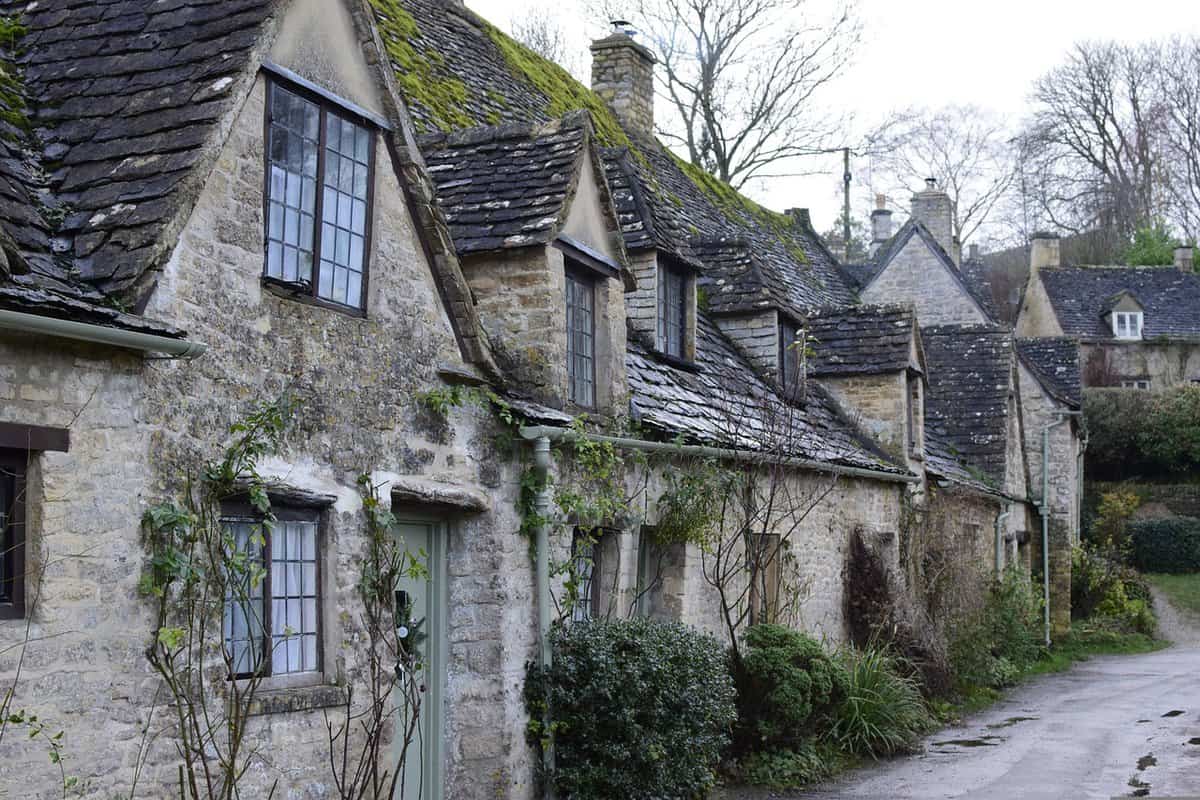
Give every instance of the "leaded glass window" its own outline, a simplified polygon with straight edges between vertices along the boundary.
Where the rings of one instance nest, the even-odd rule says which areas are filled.
[[[599,574],[598,565],[598,557],[599,549],[596,545],[594,536],[585,530],[576,528],[572,534],[572,571],[576,586],[576,600],[571,612],[573,622],[584,622],[594,618],[596,601],[595,592],[595,577]]]
[[[659,346],[665,354],[684,359],[687,319],[687,277],[683,272],[665,267],[660,267],[659,277],[658,312]]]
[[[268,525],[252,517],[226,517],[225,523],[231,535],[234,550],[263,569],[236,570],[227,585],[224,619],[224,639],[233,675],[238,676],[254,674],[276,675],[319,671],[320,606],[318,550],[318,523],[316,512],[289,510],[279,514],[282,518]]]
[[[801,345],[799,341],[799,331],[796,325],[786,319],[779,323],[779,357],[778,355],[780,385],[786,391],[795,390],[800,381]]]
[[[265,276],[295,286],[319,299],[355,308],[363,307],[371,210],[371,180],[373,172],[373,131],[327,106],[272,82],[269,86],[267,162],[267,216]]]
[[[569,400],[576,405],[591,408],[595,403],[595,330],[594,321],[595,299],[595,282],[580,273],[568,271],[566,275],[566,316],[568,391]]]
[[[0,618],[21,618],[24,614],[24,551],[25,547],[24,524],[24,487],[27,452],[14,450],[0,450]]]

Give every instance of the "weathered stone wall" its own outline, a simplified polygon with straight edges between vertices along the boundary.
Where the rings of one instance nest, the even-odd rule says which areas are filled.
[[[913,303],[917,307],[921,326],[951,324],[981,324],[987,322],[985,315],[945,266],[917,235],[913,235],[892,259],[885,269],[861,294],[863,302],[871,304]]]
[[[1166,342],[1150,340],[1134,342],[1081,343],[1080,356],[1085,386],[1120,386],[1124,380],[1149,380],[1153,391],[1192,383],[1200,379],[1200,343]]]
[[[1192,483],[1160,483],[1088,481],[1085,485],[1083,504],[1086,516],[1096,514],[1102,495],[1112,492],[1129,492],[1137,495],[1141,503],[1133,515],[1136,520],[1178,517],[1200,518],[1200,485]]]
[[[995,577],[995,525],[998,515],[1009,506],[1000,499],[951,485],[945,488],[932,487],[914,506],[914,513],[902,546],[904,573],[920,607],[940,631],[979,610],[986,599],[988,587]],[[1003,545],[1005,565],[1012,563],[1016,549],[1015,540]]]
[[[625,306],[626,316],[632,328],[650,342],[655,342],[657,335],[657,292],[658,272],[656,251],[651,250],[630,255],[630,268],[638,287],[625,295]]]
[[[1063,335],[1063,331],[1054,312],[1044,285],[1035,272],[1029,279],[1016,323],[1016,334],[1020,337],[1059,337]]]
[[[905,372],[896,372],[889,374],[839,377],[826,375],[820,379],[820,383],[831,391],[850,416],[866,431],[879,441],[889,453],[907,462],[909,458],[908,437],[908,388]],[[914,416],[919,419],[922,415],[919,408]]]
[[[390,483],[408,476],[450,483],[492,496],[493,511],[472,517],[450,518],[446,768],[449,797],[531,797],[531,758],[524,741],[524,712],[517,696],[535,636],[528,548],[514,533],[517,472],[493,451],[491,421],[477,409],[456,410],[452,426],[430,416],[418,400],[419,393],[440,386],[438,368],[462,364],[451,328],[420,250],[399,184],[380,147],[375,190],[376,224],[365,318],[277,296],[262,285],[263,82],[260,78],[241,111],[145,313],[183,327],[211,349],[195,362],[157,362],[79,345],[4,338],[7,421],[71,427],[71,451],[38,455],[29,545],[46,569],[41,598],[34,610],[17,701],[65,731],[69,767],[97,798],[125,790],[157,683],[142,655],[149,635],[149,607],[135,592],[143,560],[138,524],[144,507],[179,490],[186,472],[218,454],[228,426],[261,400],[289,393],[299,408],[286,442],[263,466],[264,474],[284,484],[337,497],[321,534],[329,570],[324,579],[326,641],[322,684],[354,675],[359,614],[356,591],[365,524],[355,484],[357,474],[370,469],[386,500]],[[255,793],[277,779],[288,797],[324,797],[331,791],[323,713],[315,709],[256,717],[250,736],[273,757],[250,770],[248,792]],[[21,782],[32,796],[50,796],[55,780],[41,751],[14,740],[2,747],[0,785]],[[166,736],[153,747],[141,790],[154,797],[172,793],[177,759]],[[24,635],[24,621],[0,621],[0,652]],[[0,655],[0,679],[12,676],[18,649]],[[301,706],[318,702],[320,691],[300,689],[294,699]]]
[[[719,328],[760,373],[773,378],[778,375],[779,343],[779,313],[773,309],[761,313],[746,315],[721,315],[714,318]]]
[[[647,136],[654,135],[654,96],[653,73],[655,58],[651,52],[623,33],[615,33],[593,43],[591,47],[592,57],[591,88],[610,106],[627,131]]]

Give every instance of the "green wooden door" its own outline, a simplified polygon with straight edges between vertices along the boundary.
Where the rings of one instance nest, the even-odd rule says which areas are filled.
[[[414,738],[409,745],[403,778],[396,797],[406,800],[444,800],[442,765],[442,734],[444,726],[444,696],[446,637],[446,531],[444,523],[429,521],[405,520],[398,523],[396,533],[409,553],[424,562],[429,576],[420,578],[404,577],[397,587],[397,603],[407,621],[407,640],[417,653],[419,664],[417,682],[426,688],[419,694],[420,706]],[[397,694],[397,733],[394,749],[397,757],[411,712],[403,697]]]

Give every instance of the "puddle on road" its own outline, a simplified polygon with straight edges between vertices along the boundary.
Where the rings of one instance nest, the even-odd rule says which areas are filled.
[[[1192,737],[1186,744],[1193,745],[1200,745],[1200,737]]]
[[[1149,723],[1152,721],[1148,719],[1139,719],[1141,720],[1137,720],[1137,724],[1144,724]]]
[[[1172,710],[1162,715],[1163,718],[1170,718],[1179,716],[1185,713],[1183,710]]]
[[[959,739],[933,742],[933,745],[938,747],[951,746],[968,748],[998,746],[1003,741],[1003,737],[995,736],[984,736],[979,738],[969,739]]]
[[[1138,759],[1137,768],[1139,771],[1143,771],[1148,768],[1157,765],[1157,760],[1153,753],[1150,753]]]
[[[1010,727],[1024,721],[1037,720],[1041,718],[1034,716],[1013,716],[999,723],[991,724],[987,726],[990,729],[1000,729]]]
[[[1134,797],[1142,797],[1149,796],[1151,788],[1151,784],[1140,780],[1135,776],[1131,776],[1128,781],[1128,785],[1134,790],[1128,795]]]

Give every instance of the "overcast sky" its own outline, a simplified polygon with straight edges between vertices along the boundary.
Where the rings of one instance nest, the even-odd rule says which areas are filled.
[[[1081,38],[1138,41],[1180,33],[1200,34],[1200,4],[1194,0],[960,0],[861,0],[859,8],[864,22],[864,41],[854,62],[824,99],[854,113],[862,130],[893,109],[916,105],[979,104],[1018,119],[1023,115],[1026,95],[1032,80],[1061,61],[1066,48]],[[584,11],[592,4],[575,0],[465,0],[471,8],[506,30],[513,19],[529,13],[550,14],[576,43],[579,54],[574,70],[586,75],[591,61],[586,42],[604,31]],[[831,226],[840,209],[840,156],[824,167],[829,175],[771,181],[768,185],[746,187],[748,194],[771,208],[809,207],[819,231]],[[914,189],[920,184],[920,176],[914,176]],[[863,217],[868,209],[855,209]]]

